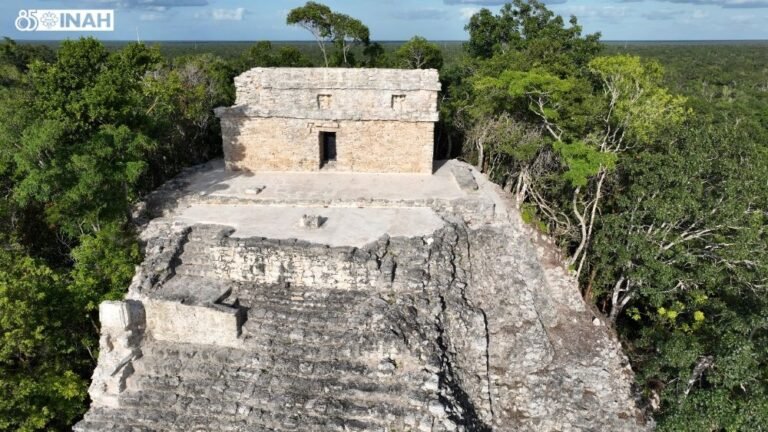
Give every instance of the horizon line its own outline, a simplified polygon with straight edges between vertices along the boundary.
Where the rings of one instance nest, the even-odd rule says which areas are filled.
[[[296,43],[307,43],[316,44],[315,40],[251,39],[234,40],[220,39],[207,39],[203,40],[181,39],[146,39],[141,42],[163,42],[186,43],[254,43],[259,42]],[[768,39],[605,39],[599,41],[605,43],[628,43],[626,42],[639,43],[690,42],[768,42]],[[80,36],[70,38],[50,39],[16,39],[6,36],[2,37],[21,42],[57,42],[91,36],[95,35],[78,35]],[[450,43],[467,42],[470,40],[464,39],[429,39],[430,42],[446,42]],[[385,43],[400,43],[407,42],[409,39],[390,39],[388,40],[377,40],[372,42]],[[136,42],[132,39],[104,39],[96,37],[96,39],[105,42]]]

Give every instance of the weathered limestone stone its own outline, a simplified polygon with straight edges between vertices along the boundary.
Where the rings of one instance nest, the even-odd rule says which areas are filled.
[[[299,222],[299,226],[310,229],[318,229],[322,226],[325,221],[325,218],[319,215],[303,215]]]
[[[244,192],[249,195],[256,195],[262,192],[265,188],[266,187],[258,187],[254,188],[246,189]]]
[[[235,106],[215,110],[221,120],[225,161],[229,169],[259,171],[316,171],[323,168],[323,133],[335,133],[336,158],[332,165],[335,171],[432,173],[434,123],[438,120],[437,94],[440,89],[437,70],[418,70],[331,68],[254,68],[235,78],[237,97]]]
[[[455,180],[467,194],[449,201],[421,201],[418,205],[431,205],[446,223],[430,234],[408,237],[383,236],[363,247],[333,247],[292,239],[239,238],[233,229],[217,225],[176,223],[173,211],[144,225],[145,258],[129,289],[129,303],[146,307],[146,321],[123,318],[115,305],[107,304],[102,320],[102,334],[110,335],[138,328],[133,344],[121,344],[144,354],[131,357],[132,373],[120,378],[107,395],[95,393],[93,406],[74,430],[81,432],[104,431],[572,431],[646,431],[651,427],[635,400],[632,372],[617,340],[607,327],[597,325],[551,241],[524,225],[516,209],[502,191],[467,164],[454,163]],[[124,356],[102,354],[93,384],[104,381]],[[163,192],[182,206],[190,191],[181,187]],[[260,206],[252,198],[232,196],[230,204]],[[337,202],[340,209],[358,202]],[[182,177],[173,184],[188,184]]]
[[[467,166],[455,164],[451,166],[451,168],[456,180],[459,186],[462,190],[473,192],[479,189],[478,185],[472,174],[471,169]]]
[[[101,332],[98,364],[93,376],[89,391],[93,406],[119,407],[118,397],[126,388],[126,381],[134,372],[133,361],[141,357],[140,342],[143,334],[145,317],[142,304],[134,301],[118,302],[109,301],[102,303],[99,307],[99,316],[101,324]]]
[[[239,339],[244,318],[242,310],[221,305],[200,306],[196,305],[187,305],[174,301],[152,299],[144,302],[147,318],[147,330],[155,339],[183,343],[193,343],[233,347],[240,347],[243,341]]]

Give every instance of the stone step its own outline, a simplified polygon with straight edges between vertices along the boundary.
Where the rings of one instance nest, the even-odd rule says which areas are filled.
[[[155,388],[142,392],[126,393],[121,399],[122,406],[126,408],[148,406],[158,407],[157,412],[148,409],[144,420],[155,421],[165,412],[175,412],[174,407],[191,414],[207,412],[213,414],[226,413],[233,416],[239,405],[245,405],[275,412],[312,412],[326,415],[355,417],[371,413],[386,413],[403,414],[417,411],[425,406],[430,399],[428,395],[410,395],[414,398],[412,403],[403,403],[404,393],[370,393],[364,394],[354,389],[332,394],[307,392],[301,389],[276,389],[260,387],[254,389],[254,394],[246,398],[242,395],[238,398],[231,394],[214,392],[202,393],[177,393],[165,391],[160,401],[156,395],[149,395],[149,391],[158,392]]]
[[[245,348],[262,353],[252,361],[256,363],[263,363],[278,359],[282,362],[305,363],[318,363],[323,362],[336,363],[348,360],[352,361],[356,358],[367,353],[376,352],[381,346],[382,340],[377,340],[372,336],[354,332],[339,332],[335,337],[331,337],[326,333],[324,337],[306,333],[299,339],[299,332],[289,329],[287,335],[279,333],[278,329],[273,326],[270,333],[262,332],[257,328],[251,328],[245,325],[242,337]],[[170,371],[177,370],[181,368],[189,369],[194,365],[201,364],[205,366],[200,373],[209,373],[214,371],[208,369],[213,365],[226,365],[225,360],[210,362],[186,359],[170,355],[152,359],[163,368]],[[401,342],[392,335],[384,335],[384,342],[390,341],[388,345],[399,346]],[[144,357],[152,358],[153,354],[145,352]],[[203,349],[208,347],[191,344],[191,346]]]
[[[216,376],[226,376],[229,381],[223,384],[222,392],[228,384],[239,389],[249,384],[260,385],[274,385],[271,381],[276,377],[286,377],[288,386],[295,386],[297,382],[304,386],[336,388],[343,387],[368,392],[398,393],[404,391],[399,380],[408,377],[409,381],[415,379],[424,380],[428,376],[420,372],[416,374],[404,375],[392,370],[381,371],[358,364],[343,361],[315,363],[291,361],[287,360],[278,362],[266,361],[259,366],[243,367],[200,363],[196,364],[188,364],[181,367],[170,366],[165,363],[146,361],[136,361],[134,365],[138,375],[133,378],[137,388],[150,388],[175,390],[181,387],[192,387],[206,379],[205,373],[216,373]],[[181,374],[185,376],[183,380],[177,377]]]
[[[278,387],[254,387],[246,401],[242,398],[249,395],[235,389],[230,393],[217,391],[216,387],[204,390],[207,381],[201,381],[200,386],[191,386],[186,389],[190,393],[180,393],[167,390],[148,388],[143,391],[125,393],[121,398],[122,405],[119,413],[113,417],[119,425],[120,418],[141,419],[141,426],[154,430],[151,425],[184,422],[191,426],[213,422],[225,424],[229,421],[240,419],[252,426],[263,426],[279,430],[275,425],[291,425],[290,419],[300,419],[304,431],[308,425],[328,426],[331,419],[339,426],[358,427],[362,430],[384,430],[398,419],[402,419],[426,411],[427,402],[434,396],[426,393],[408,395],[398,388],[390,389],[388,393],[374,392],[363,392],[352,386],[347,385],[333,393],[319,392],[313,394],[310,387],[301,382],[295,382],[295,386],[285,389]],[[88,426],[86,418],[86,430],[104,430],[105,424]],[[200,422],[190,421],[199,415],[204,421]],[[403,400],[413,400],[413,404],[404,404]],[[174,412],[184,412],[179,417]],[[146,409],[149,405],[156,409]],[[183,385],[179,390],[185,391]]]
[[[135,379],[159,388],[175,388],[183,384],[192,382],[196,379],[204,379],[206,371],[219,374],[223,373],[234,379],[257,381],[277,375],[276,374],[310,378],[318,381],[336,379],[343,376],[348,380],[352,380],[358,377],[364,378],[375,375],[377,372],[358,364],[351,364],[342,360],[335,363],[329,361],[318,363],[287,361],[276,365],[271,355],[261,365],[253,367],[231,367],[224,365],[213,365],[202,363],[180,365],[146,361],[135,361],[134,366],[140,377]],[[175,378],[182,374],[186,378],[183,380]],[[288,373],[293,370],[293,374]]]
[[[250,349],[267,353],[264,358],[267,359],[281,359],[290,358],[301,361],[339,361],[344,359],[355,358],[371,351],[376,348],[376,343],[370,342],[356,346],[351,346],[338,342],[331,346],[325,346],[313,344],[304,345],[292,344],[288,341],[282,342],[273,339],[263,338],[245,339],[246,346]]]
[[[275,301],[241,301],[242,304],[250,309],[249,316],[265,321],[275,321],[280,320],[289,322],[296,321],[320,320],[329,324],[344,323],[349,322],[350,318],[355,318],[349,316],[350,309],[354,309],[356,305],[349,302],[345,304],[335,304],[331,302],[315,302],[309,303],[301,301],[280,301],[283,299],[278,299]],[[241,298],[235,294],[235,297]]]
[[[236,291],[253,303],[265,303],[291,305],[316,305],[316,307],[327,306],[328,304],[345,305],[350,301],[361,302],[369,298],[371,294],[369,290],[336,290],[331,287],[310,288],[297,285],[293,285],[289,288],[271,285],[244,284],[235,287]]]
[[[266,357],[257,364],[233,364],[215,363],[194,357],[186,361],[163,359],[142,360],[136,361],[134,366],[137,372],[132,385],[137,388],[161,391],[170,391],[182,394],[197,394],[201,389],[225,394],[232,393],[232,397],[237,398],[246,393],[252,393],[260,389],[268,390],[272,393],[294,389],[301,389],[308,392],[310,388],[318,394],[337,391],[344,392],[355,391],[365,394],[379,395],[383,397],[401,395],[407,389],[402,382],[421,382],[429,378],[428,374],[420,372],[416,374],[396,374],[391,371],[382,372],[358,363],[341,360],[331,360],[324,362],[298,362],[289,357],[279,356]],[[221,385],[210,388],[210,376],[222,377]],[[167,402],[164,397],[153,401],[153,403]],[[182,374],[185,379],[176,378]]]
[[[190,276],[205,277],[215,277],[216,275],[214,267],[209,265],[179,265],[174,268],[175,273],[178,275]]]

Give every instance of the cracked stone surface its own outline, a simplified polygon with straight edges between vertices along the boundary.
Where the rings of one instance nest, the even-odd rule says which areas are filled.
[[[413,197],[410,206],[432,210],[441,221],[431,232],[408,236],[384,234],[364,245],[332,245],[302,240],[241,236],[233,226],[196,223],[175,217],[201,198],[189,181],[194,172],[170,183],[149,200],[142,233],[146,257],[133,279],[125,308],[143,308],[130,323],[103,327],[102,348],[95,377],[108,376],[117,369],[121,381],[115,385],[91,387],[93,405],[75,431],[640,431],[650,429],[632,391],[633,374],[615,336],[604,326],[594,326],[593,316],[550,242],[525,225],[501,191],[465,163],[449,162],[459,194],[441,199]],[[213,201],[246,206],[289,205],[291,201],[259,203],[241,196]],[[130,331],[131,341],[117,347],[132,354],[126,361],[106,344]],[[368,204],[367,209],[387,208],[393,203],[382,199]],[[344,195],[335,200],[341,212]],[[317,206],[329,205],[321,197]]]

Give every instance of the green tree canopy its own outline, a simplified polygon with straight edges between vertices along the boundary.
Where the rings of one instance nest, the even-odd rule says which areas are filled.
[[[409,69],[441,69],[443,64],[443,56],[439,47],[435,44],[430,42],[424,38],[419,36],[414,37],[399,47],[394,54],[397,67]]]
[[[595,297],[610,300],[612,317],[617,320],[646,394],[659,412],[660,430],[757,430],[768,422],[768,313],[768,247],[766,209],[768,205],[768,150],[753,138],[756,131],[750,126],[712,127],[706,119],[695,118],[654,145],[633,152],[632,162],[621,164],[616,181],[622,192],[611,197],[604,207],[591,256]]]
[[[310,0],[303,6],[292,9],[287,16],[287,23],[291,25],[298,25],[312,33],[322,53],[326,68],[330,65],[332,60],[334,65],[345,66],[354,66],[356,62],[351,49],[358,45],[362,45],[366,47],[370,46],[370,30],[361,21],[348,15],[332,11],[328,6]],[[336,49],[332,56],[329,60],[326,46],[331,42]],[[370,56],[379,54],[378,50],[374,49],[365,53],[369,58],[369,63],[373,62]]]
[[[355,63],[351,50],[355,45],[362,44],[366,46],[370,43],[370,30],[361,21],[344,14],[334,13],[332,21],[332,28],[334,44],[336,45],[337,51],[341,56],[338,63],[347,66],[354,65]]]
[[[473,15],[465,28],[469,33],[470,40],[467,44],[467,51],[473,58],[490,59],[495,56],[505,56],[515,53],[520,54],[531,67],[544,67],[558,74],[567,73],[572,69],[585,66],[588,61],[600,51],[599,33],[582,36],[582,29],[575,17],[571,17],[569,22],[570,26],[566,27],[562,17],[553,13],[542,3],[537,0],[515,0],[502,6],[498,15],[494,15],[490,10],[484,9]]]
[[[325,66],[329,67],[329,61],[327,53],[326,44],[333,40],[334,32],[334,14],[328,6],[312,1],[308,1],[304,6],[298,7],[291,10],[287,16],[286,21],[288,25],[297,25],[309,31],[315,39],[323,55]]]
[[[79,332],[73,332],[73,322],[83,325],[85,315],[74,312],[79,309],[68,294],[65,281],[54,271],[39,261],[23,255],[17,251],[1,250],[0,255],[0,430],[34,431],[39,430],[64,430],[81,414],[86,397],[87,381],[83,376],[91,366],[83,359]]]
[[[66,430],[86,410],[86,387],[97,355],[96,306],[103,300],[121,298],[141,257],[130,223],[132,207],[139,197],[177,173],[182,167],[210,159],[220,151],[218,125],[211,108],[233,103],[233,66],[212,54],[177,57],[172,61],[163,60],[157,49],[134,43],[112,53],[92,38],[63,42],[54,59],[32,52],[7,41],[1,48],[0,66],[6,86],[0,87],[0,185],[3,189],[0,204],[0,302],[0,430]]]

